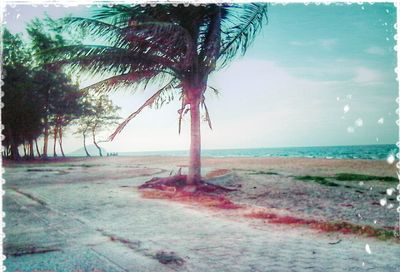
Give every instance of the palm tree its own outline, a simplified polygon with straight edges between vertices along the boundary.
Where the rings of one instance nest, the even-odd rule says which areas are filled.
[[[214,71],[223,67],[238,54],[244,54],[267,19],[267,4],[226,4],[218,5],[212,4],[197,6],[178,4],[180,5],[169,5],[141,6],[117,5],[100,9],[93,18],[79,18],[71,17],[63,19],[62,25],[85,31],[94,38],[94,44],[80,44],[58,48],[44,53],[53,64],[66,65],[77,71],[93,75],[101,75],[106,78],[87,88],[103,92],[107,92],[122,88],[136,88],[145,87],[149,84],[156,84],[161,87],[136,111],[121,123],[109,139],[112,140],[126,125],[131,120],[146,107],[159,106],[175,97],[177,93],[181,101],[181,107],[179,111],[179,133],[181,128],[182,115],[190,111],[191,129],[190,160],[187,184],[193,184],[201,180],[201,163],[200,108],[204,108],[206,120],[211,128],[211,123],[205,101],[206,90],[217,91],[207,84],[209,75]]]

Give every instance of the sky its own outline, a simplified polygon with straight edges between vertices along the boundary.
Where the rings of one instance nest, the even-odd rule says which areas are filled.
[[[398,139],[398,128],[395,122],[398,90],[395,71],[397,55],[394,46],[396,10],[393,4],[376,3],[372,4],[335,4],[327,5],[303,4],[269,5],[268,21],[245,56],[236,58],[227,68],[215,72],[210,76],[209,84],[220,91],[219,97],[209,93],[206,100],[213,124],[213,130],[209,129],[205,122],[202,126],[202,148],[209,149],[272,147],[353,145],[372,144],[394,144]],[[130,151],[187,150],[190,140],[189,126],[190,118],[185,118],[182,133],[178,135],[178,117],[179,101],[174,101],[160,109],[147,109],[137,116],[113,142],[100,144],[107,150],[119,152]],[[42,17],[45,12],[56,18],[71,14],[75,16],[90,16],[93,9],[85,6],[72,7],[36,6],[6,6],[5,24],[13,33],[24,32],[26,23],[35,17]],[[110,95],[114,102],[121,107],[120,116],[126,117],[140,106],[157,89],[151,88],[133,93],[127,91]],[[72,134],[72,127],[64,140],[65,151],[69,152],[82,147],[82,139]],[[104,131],[100,138],[105,138],[113,131]],[[85,81],[82,86],[88,85],[91,81]]]

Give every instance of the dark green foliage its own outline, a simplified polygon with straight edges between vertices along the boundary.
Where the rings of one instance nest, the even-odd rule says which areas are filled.
[[[4,107],[2,110],[2,122],[4,129],[2,132],[5,137],[1,144],[6,148],[2,155],[16,159],[20,157],[18,146],[31,142],[39,136],[42,130],[41,119],[45,114],[38,100],[37,85],[34,79],[35,73],[29,68],[29,52],[26,46],[18,35],[13,35],[5,28],[3,35],[3,60],[4,86],[1,87],[4,94],[2,100]],[[29,152],[29,156],[33,156],[32,148]],[[25,147],[25,156],[28,153]]]
[[[18,34],[13,36],[6,28],[3,34],[3,59],[4,85],[1,89],[4,93],[3,101],[5,105],[2,111],[2,121],[4,125],[3,133],[6,137],[1,144],[6,148],[2,155],[15,159],[19,158],[19,147],[22,146],[26,157],[31,158],[40,153],[37,143],[34,152],[33,144],[40,136],[44,135],[45,148],[42,155],[47,156],[47,141],[50,130],[54,131],[54,141],[59,137],[60,147],[62,152],[62,130],[81,114],[81,105],[80,100],[82,95],[77,86],[71,83],[71,79],[60,70],[49,69],[41,64],[45,63],[37,53],[41,50],[52,48],[62,45],[64,41],[60,34],[46,30],[53,21],[47,17],[46,23],[36,19],[29,25],[27,30],[31,39],[30,43],[24,43]]]
[[[396,177],[384,176],[365,175],[363,174],[343,173],[339,173],[334,176],[335,179],[341,181],[369,181],[373,180],[378,181],[397,182],[398,182],[398,179]]]

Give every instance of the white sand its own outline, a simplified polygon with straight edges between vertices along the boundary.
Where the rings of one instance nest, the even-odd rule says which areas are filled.
[[[229,217],[229,212],[215,212],[194,206],[167,201],[142,199],[134,188],[155,175],[165,176],[186,163],[186,158],[105,158],[56,164],[12,166],[6,168],[6,179],[4,203],[6,227],[5,253],[9,255],[5,263],[10,271],[31,271],[36,269],[59,271],[81,270],[86,271],[171,271],[361,271],[368,269],[375,271],[398,271],[400,251],[399,243],[341,234],[323,234],[303,228],[266,224],[260,221]],[[313,160],[301,159],[272,159],[205,159],[204,172],[224,168],[235,169],[232,173],[216,181],[231,186],[242,184],[241,191],[231,194],[234,200],[268,206],[275,205],[277,209],[288,209],[290,213],[324,217],[338,212],[333,208],[347,191],[343,188],[333,188],[294,180],[290,175],[330,175],[340,172],[361,173],[394,176],[394,167],[381,162]],[[357,208],[344,207],[343,216],[351,217],[352,213],[362,212],[365,218],[377,216],[387,211],[388,215],[376,219],[389,223],[392,210],[379,206],[366,204],[371,200],[375,200],[375,194],[364,193],[362,199],[356,200],[351,194],[349,201]],[[185,261],[184,265],[162,264],[154,258],[160,251],[173,252]],[[276,172],[280,175],[251,175],[248,169]],[[387,184],[375,185],[373,190],[378,197]],[[370,246],[371,254],[365,251],[366,243]],[[32,254],[34,250],[48,252]],[[79,167],[83,164],[90,167]]]

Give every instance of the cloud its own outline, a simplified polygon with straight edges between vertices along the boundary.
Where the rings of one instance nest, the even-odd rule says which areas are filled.
[[[379,71],[369,68],[361,66],[362,67],[356,67],[354,72],[355,76],[353,77],[353,81],[357,83],[364,84],[372,84],[383,83],[384,79],[384,78],[383,74]]]
[[[290,44],[294,46],[302,47],[311,46],[318,46],[323,48],[324,49],[330,49],[337,44],[337,39],[317,39],[319,40],[307,41],[291,41]]]
[[[326,49],[330,49],[336,45],[337,43],[337,39],[320,39],[319,41],[318,39],[318,44],[322,47]]]
[[[378,55],[382,56],[385,55],[386,52],[385,51],[382,47],[372,46],[370,47],[369,47],[363,52],[369,53],[367,54]]]
[[[295,41],[291,41],[290,44],[294,46],[305,46],[310,44],[310,42]]]

